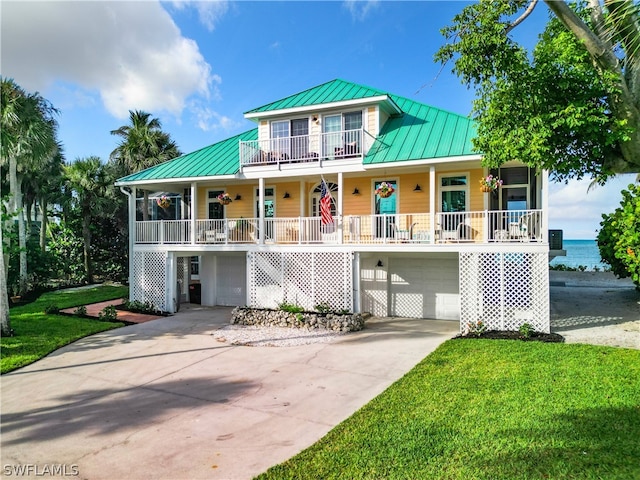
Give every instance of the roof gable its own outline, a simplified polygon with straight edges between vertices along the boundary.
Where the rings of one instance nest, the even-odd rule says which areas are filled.
[[[370,99],[380,99],[385,98],[389,101],[391,96],[386,92],[339,79],[336,79],[320,85],[245,112],[245,116],[250,117],[255,117],[261,114],[282,110],[303,108],[336,103]]]

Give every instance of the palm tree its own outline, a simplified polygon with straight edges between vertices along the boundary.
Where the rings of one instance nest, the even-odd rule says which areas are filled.
[[[111,134],[121,137],[121,141],[111,154],[111,159],[118,163],[130,174],[153,166],[176,157],[181,154],[176,144],[167,133],[162,131],[160,121],[156,118],[151,118],[151,114],[141,111],[130,111],[129,124],[112,131]],[[143,219],[148,221],[148,191],[144,190]]]
[[[93,213],[99,212],[109,199],[105,196],[114,180],[108,174],[99,157],[93,156],[84,159],[78,159],[72,164],[63,166],[67,184],[73,193],[72,199],[81,217],[82,223],[82,231],[84,250],[84,265],[87,281],[93,284],[93,272],[91,258],[91,218]]]
[[[2,78],[0,85],[0,163],[8,165],[10,194],[7,206],[8,217],[17,216],[18,224],[20,255],[19,294],[25,294],[27,289],[27,270],[26,231],[23,207],[22,180],[23,175],[53,154],[57,146],[56,137],[57,123],[54,117],[57,111],[51,104],[37,93],[31,94],[27,93],[11,79]],[[8,334],[11,330],[8,321],[4,322],[4,311],[2,317],[2,331]],[[0,276],[5,274],[4,268],[7,263],[6,255],[0,265]],[[0,284],[0,295],[6,296],[6,281]],[[3,255],[8,245],[2,244]],[[11,222],[6,226],[12,228]]]

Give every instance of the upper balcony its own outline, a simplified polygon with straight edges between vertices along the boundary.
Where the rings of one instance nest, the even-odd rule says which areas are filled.
[[[212,220],[161,220],[136,222],[134,242],[138,244],[216,246],[235,244],[306,245],[348,244],[355,247],[371,245],[384,246],[415,244],[424,246],[450,244],[487,244],[523,242],[532,243],[546,243],[546,234],[543,230],[542,210],[501,210],[493,211],[438,213],[432,215],[428,213],[383,215],[350,215],[333,218],[333,223],[323,225],[320,217],[267,218],[262,222],[256,218],[243,218]]]
[[[282,137],[250,141],[240,141],[239,150],[241,167],[289,164],[305,162],[312,162],[319,163],[323,161],[350,158],[362,158],[368,151],[374,139],[363,128],[354,130],[348,130],[306,135]]]

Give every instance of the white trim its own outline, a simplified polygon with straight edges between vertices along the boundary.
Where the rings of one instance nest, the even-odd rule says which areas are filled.
[[[259,120],[274,117],[304,113],[318,112],[324,110],[335,108],[341,108],[353,106],[384,103],[390,106],[390,110],[399,114],[403,112],[388,94],[379,96],[335,102],[282,109],[249,113],[245,113],[244,117],[251,120]]]
[[[427,159],[414,160],[410,160],[398,162],[391,162],[371,164],[363,164],[363,168],[366,170],[381,168],[408,167],[412,166],[437,164],[444,163],[451,163],[463,161],[479,161],[483,159],[482,155],[473,154],[475,155],[466,155],[450,157],[435,157]]]

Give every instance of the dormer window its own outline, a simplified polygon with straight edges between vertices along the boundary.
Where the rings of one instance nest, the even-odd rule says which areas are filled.
[[[290,159],[304,158],[308,153],[309,133],[309,122],[308,118],[297,119],[271,122],[271,137],[274,148],[277,152]]]
[[[334,115],[329,115],[324,117],[322,127],[324,135],[324,152],[337,158],[358,155],[362,152],[361,147],[362,140],[361,136],[362,124],[362,111],[357,111]]]

